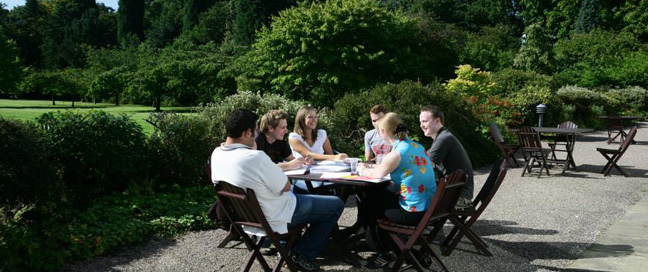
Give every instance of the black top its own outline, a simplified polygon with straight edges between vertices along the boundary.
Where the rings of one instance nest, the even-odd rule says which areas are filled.
[[[271,159],[275,164],[285,161],[283,160],[293,154],[288,143],[286,140],[277,140],[270,144],[267,141],[267,139],[264,133],[260,133],[255,140],[257,145],[257,149],[265,152]]]

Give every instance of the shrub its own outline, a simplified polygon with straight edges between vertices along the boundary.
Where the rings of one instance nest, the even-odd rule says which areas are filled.
[[[636,86],[632,86],[621,89],[611,89],[605,94],[610,101],[614,101],[618,108],[619,109],[618,114],[622,115],[626,114],[631,115],[637,114],[639,112],[648,110],[648,91],[641,87]]]
[[[336,102],[331,121],[328,127],[331,140],[336,149],[347,152],[353,156],[358,156],[363,153],[363,141],[364,133],[373,128],[368,115],[369,109],[375,104],[383,104],[390,111],[397,112],[409,129],[411,137],[427,147],[431,145],[432,139],[424,136],[419,127],[419,121],[420,108],[427,104],[435,104],[441,106],[444,112],[447,126],[459,139],[467,150],[475,167],[488,163],[498,154],[493,143],[478,129],[483,125],[475,117],[466,102],[459,97],[446,91],[443,86],[437,83],[426,86],[410,81],[406,81],[396,84],[379,84],[358,94],[348,94]]]
[[[100,199],[89,208],[82,212],[49,202],[39,206],[33,205],[25,205],[14,208],[0,207],[0,268],[4,271],[57,271],[69,261],[87,259],[112,252],[126,245],[145,240],[152,235],[170,237],[187,231],[208,229],[214,226],[205,214],[215,199],[211,186],[203,187],[182,188],[175,186],[166,191],[151,195],[145,195],[129,192],[111,194]],[[35,216],[40,220],[32,220]]]
[[[113,115],[100,111],[91,111],[86,113],[66,112],[47,113],[38,118],[39,123],[45,131],[45,145],[51,153],[53,162],[61,173],[63,183],[73,200],[84,202],[91,202],[95,197],[100,196],[115,190],[122,190],[126,188],[129,181],[143,172],[145,137],[140,126],[125,115]]]
[[[286,111],[289,116],[288,125],[290,130],[294,122],[294,117],[299,109],[306,104],[302,101],[292,101],[280,95],[274,94],[265,94],[244,91],[237,94],[227,97],[218,103],[206,105],[198,108],[197,111],[208,120],[209,134],[213,143],[219,143],[225,140],[226,136],[225,131],[225,125],[227,117],[233,110],[240,108],[245,108],[254,111],[260,116],[273,109],[280,109]]]
[[[30,203],[37,200],[46,199],[50,190],[56,188],[56,175],[48,159],[46,150],[42,141],[43,134],[34,123],[5,119],[0,116],[0,162],[0,205],[7,203],[25,202]]]
[[[208,132],[208,120],[199,116],[191,116],[181,115],[165,112],[151,114],[148,121],[154,125],[155,129],[149,140],[149,145],[151,152],[150,162],[151,166],[149,179],[160,185],[177,184],[189,185],[190,184],[202,184],[203,170],[208,156],[217,143],[214,143]]]
[[[584,127],[597,128],[603,127],[601,120],[597,119],[594,111],[593,110],[593,106],[600,107],[604,114],[606,106],[610,112],[611,110],[611,104],[609,99],[603,94],[586,88],[575,86],[564,86],[559,89],[556,94],[565,104],[573,105],[575,107],[574,114],[574,122]]]
[[[547,111],[543,118],[543,126],[553,126],[561,123],[561,119],[562,101],[556,97],[554,92],[547,86],[526,85],[520,90],[509,95],[509,101],[512,105],[515,113],[513,117],[506,120],[513,120],[508,124],[512,126],[527,125],[537,126],[537,122],[536,106],[540,104],[547,106]]]

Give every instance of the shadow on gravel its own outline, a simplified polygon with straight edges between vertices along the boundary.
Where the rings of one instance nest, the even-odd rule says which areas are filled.
[[[539,269],[550,271],[572,272],[602,272],[607,270],[594,270],[586,269],[566,268],[559,268],[546,266],[538,265],[539,266],[535,266]]]
[[[550,235],[559,233],[559,231],[555,230],[536,229],[532,228],[514,226],[519,224],[513,221],[495,220],[478,220],[472,228],[478,235],[482,236],[486,236],[508,234],[540,235]]]
[[[605,165],[599,165],[583,164],[578,166],[576,172],[585,172],[599,174],[601,178],[605,178],[601,172],[604,166]],[[648,173],[648,169],[637,169],[631,166],[620,164],[619,166],[627,173],[629,177],[645,177]],[[618,176],[624,176],[615,169],[613,169],[611,175]],[[620,159],[623,160],[623,158]]]
[[[529,260],[547,259],[551,260],[562,259],[574,260],[578,258],[587,258],[581,254],[590,247],[597,247],[597,257],[613,257],[626,256],[634,253],[634,248],[630,245],[605,245],[596,243],[592,244],[573,242],[512,242],[485,238],[488,242],[501,248],[511,253],[525,258]]]
[[[108,255],[87,261],[70,264],[66,270],[71,271],[113,271],[117,267],[124,266],[137,260],[149,258],[156,255],[159,255],[162,250],[177,245],[176,241],[164,239],[158,237],[154,237],[150,239],[145,239],[145,243],[134,246],[130,245],[121,250],[117,250],[118,253],[114,255]]]

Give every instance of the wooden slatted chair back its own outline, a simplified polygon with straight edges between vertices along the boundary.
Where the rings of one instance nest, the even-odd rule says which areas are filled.
[[[540,151],[542,148],[539,135],[533,128],[529,127],[521,127],[517,132],[519,143],[523,151]]]
[[[246,190],[231,184],[224,181],[219,181],[216,185],[218,197],[232,223],[240,225],[253,227],[267,230],[271,230],[271,229],[264,216],[254,192],[250,189]]]
[[[557,126],[557,128],[562,128],[577,129],[578,127],[579,126],[570,121],[565,121]]]

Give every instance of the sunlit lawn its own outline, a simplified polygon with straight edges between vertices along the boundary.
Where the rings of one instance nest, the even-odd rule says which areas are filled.
[[[113,104],[103,103],[91,103],[75,102],[75,108],[72,108],[72,102],[68,101],[56,101],[56,105],[52,105],[52,101],[42,100],[18,100],[0,99],[0,116],[8,118],[13,118],[23,120],[34,120],[39,116],[46,112],[72,110],[79,111],[100,110],[113,114],[124,113],[128,115],[142,127],[145,133],[149,134],[153,132],[153,126],[144,120],[148,118],[150,113],[154,111],[154,107],[150,106],[137,105],[129,104],[117,106]],[[162,111],[176,111],[185,114],[192,114],[192,107],[162,107]]]

